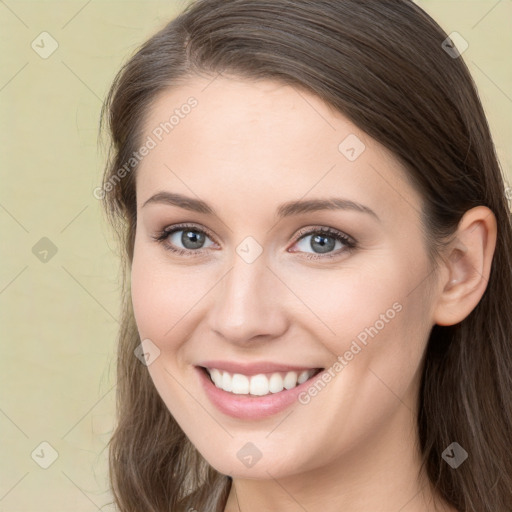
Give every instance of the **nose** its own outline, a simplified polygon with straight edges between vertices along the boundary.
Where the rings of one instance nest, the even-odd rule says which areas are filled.
[[[273,271],[268,266],[263,254],[252,263],[248,263],[236,255],[231,268],[218,284],[214,298],[214,304],[209,313],[209,325],[211,330],[229,342],[242,345],[246,345],[257,338],[261,341],[279,337],[285,333],[289,324],[284,306],[285,302],[282,296],[285,287]]]

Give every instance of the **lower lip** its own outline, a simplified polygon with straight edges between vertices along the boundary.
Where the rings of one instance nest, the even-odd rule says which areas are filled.
[[[241,395],[228,392],[216,387],[205,370],[200,367],[194,367],[198,373],[201,383],[209,399],[222,413],[238,419],[249,420],[254,420],[266,418],[276,414],[286,409],[298,400],[298,396],[301,392],[306,390],[311,384],[322,373],[320,372],[313,377],[301,384],[291,389],[269,394],[264,396],[248,395]]]

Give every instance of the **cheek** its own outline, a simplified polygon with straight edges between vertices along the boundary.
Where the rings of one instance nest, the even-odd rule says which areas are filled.
[[[383,257],[377,265],[347,267],[333,271],[315,271],[314,277],[311,271],[286,275],[283,280],[293,284],[293,292],[302,302],[302,313],[296,317],[304,328],[310,330],[312,335],[328,348],[333,357],[346,355],[346,360],[363,374],[367,372],[370,365],[377,361],[381,370],[392,379],[404,371],[411,378],[420,361],[430,327],[429,305],[425,288],[426,281],[419,285],[426,274],[420,262],[414,267],[406,262]]]
[[[406,282],[390,275],[383,275],[379,269],[346,268],[333,270],[304,270],[283,276],[283,282],[292,283],[293,294],[298,298],[296,319],[305,318],[315,336],[332,345],[333,352],[338,353],[343,347],[343,341],[354,338],[377,322],[380,331],[382,327],[381,314],[387,323],[396,317],[406,294]],[[364,339],[364,334],[360,337]]]
[[[135,320],[141,341],[148,339],[159,349],[159,354],[147,368],[157,391],[177,421],[185,426],[190,414],[181,412],[190,410],[190,403],[186,408],[187,398],[183,393],[180,384],[183,378],[182,371],[186,364],[181,355],[181,347],[186,343],[191,329],[190,322],[195,320],[193,306],[204,292],[204,288],[197,289],[189,284],[194,281],[185,269],[168,265],[145,247],[136,248],[131,271],[131,295]]]
[[[193,307],[204,294],[205,286],[194,286],[194,282],[198,282],[199,277],[187,268],[166,264],[165,260],[160,256],[155,257],[149,249],[143,247],[135,251],[131,273],[131,295],[135,318],[140,336],[155,339],[158,345],[164,339],[171,341],[175,336],[170,334],[182,321],[186,316],[193,312]]]
[[[133,261],[131,275],[131,293],[134,315],[141,339],[148,338],[152,339],[158,337],[156,334],[162,331],[165,323],[170,327],[164,312],[170,310],[170,295],[166,295],[164,291],[167,285],[163,276],[159,276],[154,266],[147,264],[144,258],[137,255]]]

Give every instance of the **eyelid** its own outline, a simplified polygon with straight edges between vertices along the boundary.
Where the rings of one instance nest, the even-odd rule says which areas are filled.
[[[355,244],[357,243],[355,239],[349,235],[337,229],[326,226],[312,226],[305,228],[301,228],[297,233],[296,242],[300,240],[303,236],[313,234],[320,233],[324,233],[332,235],[334,237],[338,237],[342,239],[346,239],[348,243],[349,242]]]
[[[207,236],[218,245],[219,245],[215,237],[211,231],[206,228],[193,223],[184,223],[182,224],[174,224],[166,227],[162,230],[162,234],[166,233],[169,235],[177,231],[189,229],[205,234]],[[196,250],[192,252],[197,252]]]

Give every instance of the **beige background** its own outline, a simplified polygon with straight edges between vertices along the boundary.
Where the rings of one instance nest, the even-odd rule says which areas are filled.
[[[115,72],[140,43],[162,26],[187,2],[82,0],[61,2],[0,0],[0,31],[2,62],[0,69],[1,168],[0,209],[1,240],[0,293],[0,322],[2,333],[0,416],[2,451],[0,474],[0,512],[41,512],[113,510],[108,506],[106,444],[112,427],[115,395],[114,356],[119,310],[118,263],[109,229],[102,217],[100,205],[91,192],[99,184],[105,155],[96,146],[100,106]],[[418,2],[449,32],[458,31],[470,44],[464,56],[477,83],[507,180],[512,185],[512,131],[511,0],[425,1]],[[44,60],[31,46],[32,41],[40,53],[51,49],[51,38],[39,34],[47,31],[59,47]],[[52,462],[52,448],[59,455],[46,470],[39,466]],[[58,251],[53,255],[48,241],[39,241],[46,236]]]

